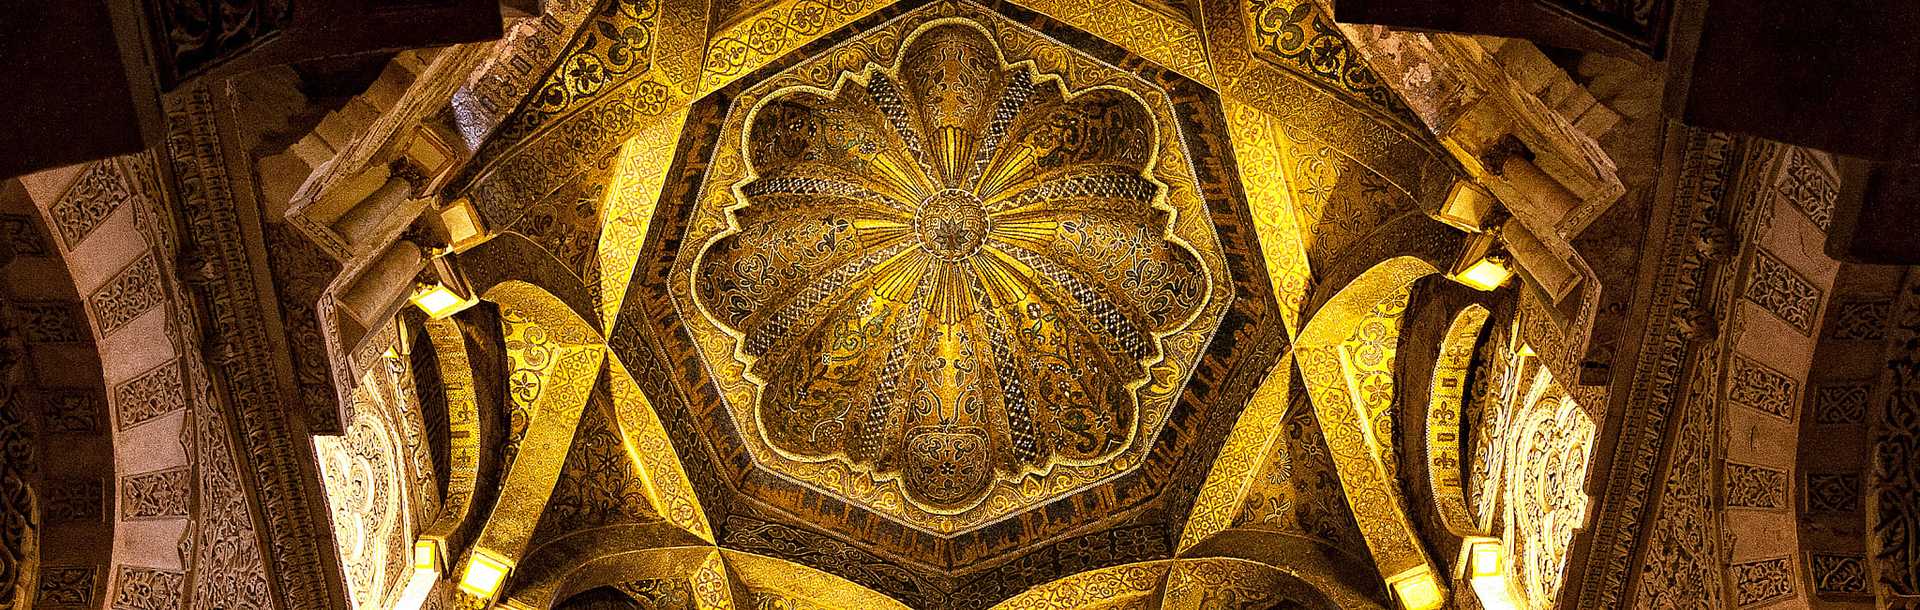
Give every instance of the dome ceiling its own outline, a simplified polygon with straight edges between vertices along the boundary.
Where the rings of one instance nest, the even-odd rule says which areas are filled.
[[[1006,58],[976,20],[937,20],[914,29],[891,66],[869,65],[835,74],[830,91],[800,84],[754,87],[733,104],[715,156],[744,172],[709,172],[673,276],[677,302],[756,464],[917,528],[946,535],[980,526],[1136,469],[1163,427],[1178,395],[1232,295],[1219,244],[1164,94],[1116,70],[1065,79],[1056,59]]]
[[[849,7],[806,24],[810,38],[752,37],[754,23],[807,16],[784,3],[714,20],[699,81],[678,80],[693,63],[629,73],[599,85],[607,92],[673,91],[671,105],[645,106],[626,93],[583,96],[572,110],[512,120],[477,152],[464,191],[495,236],[459,254],[463,272],[502,311],[543,310],[592,328],[580,346],[606,350],[591,396],[571,447],[557,443],[515,457],[504,473],[606,461],[612,428],[643,467],[626,476],[563,468],[509,482],[473,548],[510,564],[501,599],[543,608],[591,588],[724,566],[751,591],[757,578],[799,583],[817,576],[915,608],[987,608],[1108,574],[1142,574],[1141,587],[1175,582],[1176,562],[1234,558],[1273,566],[1349,606],[1386,599],[1380,582],[1350,575],[1436,572],[1412,546],[1414,528],[1403,509],[1348,515],[1348,486],[1391,500],[1392,454],[1350,424],[1324,427],[1288,354],[1325,296],[1389,253],[1450,257],[1453,239],[1417,208],[1444,195],[1455,174],[1365,89],[1250,50],[1273,24],[1248,22],[1232,2],[1207,7],[1228,72],[1155,55],[1197,40],[1198,17],[1138,3],[1112,10],[1188,33],[1164,40],[1053,5],[949,1]],[[609,0],[565,56],[614,54],[611,36],[653,23],[663,60],[679,21]],[[619,524],[574,509],[642,489],[656,509]],[[571,430],[571,411],[528,406],[527,434]],[[1294,224],[1338,205],[1357,221],[1334,240],[1324,224]],[[601,74],[567,69],[594,61],[561,60],[548,83],[557,87]],[[485,288],[518,282],[548,295],[524,304]]]
[[[1013,16],[967,3],[942,3],[875,18],[832,46],[773,66],[695,103],[609,346],[628,365],[671,430],[697,431],[705,447],[687,446],[689,472],[716,521],[719,545],[813,565],[920,606],[978,607],[1088,567],[1165,558],[1224,434],[1287,341],[1240,194],[1220,170],[1231,163],[1217,97],[1206,87],[1102,44],[1061,44],[1058,25],[1032,14]]]

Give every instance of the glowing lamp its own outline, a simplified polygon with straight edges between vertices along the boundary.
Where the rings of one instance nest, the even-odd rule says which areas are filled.
[[[413,571],[406,584],[399,599],[391,606],[392,610],[421,610],[432,592],[441,572],[439,548],[435,541],[430,539],[422,539],[416,542],[413,551]]]
[[[413,304],[435,319],[444,319],[470,307],[478,302],[463,277],[454,266],[447,252],[442,249],[432,249],[429,268],[435,279],[418,282],[409,298]]]
[[[1468,580],[1481,606],[1487,610],[1519,610],[1520,606],[1512,595],[1506,572],[1505,558],[1499,539],[1475,537],[1465,540],[1466,545],[1463,549]]]
[[[1389,584],[1402,610],[1438,610],[1444,606],[1446,595],[1440,584],[1430,569],[1423,566],[1408,571],[1391,579]]]
[[[1471,577],[1478,578],[1504,575],[1504,568],[1500,549],[1497,542],[1486,542],[1482,541],[1474,544],[1471,551],[1470,558]]]
[[[468,562],[466,570],[459,583],[459,589],[464,593],[483,600],[491,601],[495,599],[512,567],[509,561],[494,556],[483,549],[475,549]]]
[[[436,319],[443,319],[455,314],[474,304],[474,300],[462,297],[444,284],[422,282],[417,284],[410,298],[413,303],[430,316]]]
[[[437,573],[442,570],[437,542],[429,539],[423,539],[416,542],[413,553],[413,567],[417,570]]]
[[[1490,233],[1481,233],[1469,236],[1460,258],[1449,273],[1449,277],[1461,283],[1482,291],[1492,291],[1505,284],[1514,273],[1507,255],[1498,248],[1497,235]]]

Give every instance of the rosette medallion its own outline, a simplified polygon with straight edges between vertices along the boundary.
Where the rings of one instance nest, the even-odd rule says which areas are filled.
[[[1061,77],[1040,72],[1031,60],[1011,64],[977,26],[949,23],[923,29],[910,37],[892,65],[842,73],[829,87],[793,86],[774,91],[746,110],[740,147],[746,177],[729,185],[736,200],[725,226],[700,245],[689,276],[698,310],[732,340],[731,356],[754,387],[751,428],[784,458],[802,462],[837,461],[881,486],[897,484],[907,502],[931,514],[954,515],[978,507],[996,484],[1016,486],[1060,467],[1110,467],[1118,454],[1155,434],[1167,410],[1143,424],[1142,389],[1156,382],[1155,368],[1184,372],[1189,365],[1166,368],[1166,338],[1219,313],[1208,306],[1216,273],[1173,228],[1178,214],[1154,168],[1170,130],[1135,92],[1107,85],[1072,90]]]

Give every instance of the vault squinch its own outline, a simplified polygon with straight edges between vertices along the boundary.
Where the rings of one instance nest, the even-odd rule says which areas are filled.
[[[1131,470],[1152,444],[1230,296],[1220,248],[1164,94],[1122,72],[1063,75],[1057,61],[1009,56],[983,25],[963,18],[927,22],[862,66],[841,71],[828,87],[771,81],[736,100],[715,159],[721,166],[736,159],[743,172],[709,175],[675,273],[676,297],[753,457],[771,470],[922,529],[949,535],[989,523]]]

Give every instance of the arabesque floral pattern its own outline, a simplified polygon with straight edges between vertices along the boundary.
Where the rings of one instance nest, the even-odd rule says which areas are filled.
[[[754,177],[734,187],[743,204],[729,211],[735,228],[708,241],[693,272],[696,302],[729,334],[759,391],[756,416],[768,443],[797,460],[845,460],[882,478],[899,478],[908,499],[928,511],[953,514],[979,503],[995,480],[1007,481],[1060,464],[1098,464],[1132,443],[1149,369],[1165,357],[1161,339],[1194,323],[1208,299],[1210,277],[1191,247],[1170,232],[1175,216],[1151,170],[1159,143],[1154,117],[1134,94],[1110,87],[1069,92],[1057,78],[1004,62],[998,49],[976,28],[947,24],[927,30],[908,44],[895,68],[846,75],[832,91],[799,87],[771,97],[748,118],[744,154]]]

